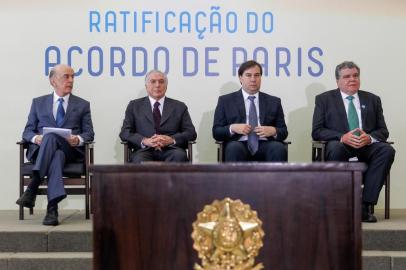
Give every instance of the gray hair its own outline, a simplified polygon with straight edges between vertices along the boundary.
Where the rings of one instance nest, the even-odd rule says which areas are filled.
[[[148,72],[145,77],[145,83],[147,83],[150,75],[153,73],[157,73],[162,75],[164,77],[165,83],[168,83],[167,75],[161,71],[159,70],[152,70]]]
[[[345,61],[340,64],[336,66],[335,73],[336,80],[338,80],[340,76],[340,71],[343,69],[349,69],[356,68],[359,74],[360,74],[360,69],[354,62],[350,61]]]

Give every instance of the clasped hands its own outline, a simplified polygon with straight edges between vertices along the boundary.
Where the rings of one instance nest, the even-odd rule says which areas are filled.
[[[341,137],[341,142],[354,148],[360,148],[371,143],[372,141],[370,136],[362,130],[359,128],[357,128],[353,130],[348,132]],[[357,131],[358,133],[360,135],[357,135]]]
[[[274,136],[276,135],[276,128],[272,126],[257,126],[253,129],[251,125],[245,124],[232,124],[230,127],[231,131],[235,133],[243,135],[247,135],[253,130],[258,136],[262,138]]]
[[[66,139],[71,146],[74,147],[79,145],[80,141],[79,137],[76,135],[71,135],[70,137]],[[40,145],[42,141],[43,137],[43,135],[37,135],[35,138],[35,143],[38,145]]]
[[[151,137],[147,138],[143,138],[142,143],[143,145],[154,148],[156,150],[163,150],[161,149],[169,145],[174,144],[174,140],[172,137],[165,135],[160,135],[156,134]]]

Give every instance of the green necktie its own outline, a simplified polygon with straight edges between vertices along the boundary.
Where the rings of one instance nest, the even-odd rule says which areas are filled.
[[[350,131],[355,129],[358,128],[359,128],[359,120],[355,106],[353,102],[354,97],[352,96],[348,96],[345,98],[349,100],[348,113],[347,115],[349,128]],[[359,136],[359,132],[356,132],[355,135]]]

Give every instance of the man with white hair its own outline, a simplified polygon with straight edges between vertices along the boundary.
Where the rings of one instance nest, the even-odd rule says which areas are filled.
[[[46,175],[48,182],[48,199],[47,212],[43,222],[44,225],[58,225],[58,203],[66,197],[62,176],[65,163],[78,160],[83,160],[84,156],[84,142],[89,141],[93,141],[94,135],[89,102],[72,94],[74,79],[74,70],[68,65],[60,64],[52,68],[49,75],[49,80],[54,90],[53,93],[35,98],[33,99],[27,123],[22,136],[23,140],[30,143],[27,152],[27,159],[34,163],[32,179],[26,190],[16,203],[22,206],[30,208],[34,207],[37,191],[42,180]],[[70,129],[72,134],[69,138],[64,138],[54,133],[43,134],[43,128],[46,127]]]
[[[189,114],[187,106],[182,102],[166,97],[166,93],[168,82],[166,75],[162,72],[157,70],[153,70],[148,72],[145,78],[145,85],[148,96],[130,101],[127,107],[121,131],[119,136],[124,141],[129,143],[136,149],[131,156],[131,162],[136,163],[147,161],[186,162],[188,161],[185,149],[187,148],[188,142],[196,139],[197,135]]]

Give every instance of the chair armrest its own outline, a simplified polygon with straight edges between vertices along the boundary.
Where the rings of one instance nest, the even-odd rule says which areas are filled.
[[[26,140],[20,140],[22,141],[18,141],[15,143],[21,146],[19,147],[23,147],[23,149],[29,148],[28,147],[28,146],[30,142],[24,141]]]
[[[193,144],[196,144],[196,141],[188,141],[187,155],[189,162],[189,163],[193,163]]]
[[[319,148],[324,147],[327,143],[327,141],[312,141],[312,147]]]
[[[313,162],[316,161],[324,162],[325,160],[325,147],[327,143],[327,141],[312,141],[312,160]]]
[[[123,155],[124,163],[128,163],[129,161],[131,149],[130,148],[130,144],[126,141],[121,141],[120,143],[123,145],[124,149]]]

